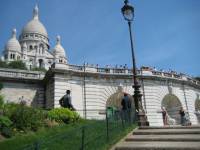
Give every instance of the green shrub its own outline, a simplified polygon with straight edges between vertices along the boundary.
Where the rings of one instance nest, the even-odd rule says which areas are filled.
[[[0,82],[0,89],[1,91],[3,87],[3,83]]]
[[[26,131],[27,130],[31,130],[35,131],[39,129],[37,128],[44,126],[44,123],[45,115],[42,110],[30,107],[29,107],[22,105],[18,105],[16,109],[12,112],[11,119],[13,122],[14,127],[18,128],[17,129]]]
[[[19,104],[13,103],[6,103],[8,104],[4,104],[3,111],[3,115],[9,117],[7,118],[11,118],[11,116],[15,113],[18,108],[19,106],[20,108]]]
[[[63,108],[57,108],[50,110],[48,113],[48,118],[51,120],[55,120],[56,122],[63,123],[75,122],[75,121],[79,120],[80,116],[79,117],[78,113],[75,112],[70,110],[71,109]]]
[[[0,67],[3,68],[8,68],[8,65],[6,61],[4,61],[0,60]]]
[[[6,137],[11,137],[12,135],[12,127],[11,129],[12,122],[8,117],[4,116],[0,116],[0,130],[2,135]]]
[[[4,116],[0,116],[0,129],[2,129],[4,127],[10,127],[12,124],[12,122],[8,117]]]
[[[39,71],[46,72],[48,71],[44,68],[40,68],[36,67],[31,69],[33,71]]]
[[[27,68],[24,62],[20,60],[16,60],[8,63],[5,61],[0,61],[0,67],[5,68],[20,69],[27,70]]]
[[[7,127],[3,127],[1,131],[1,134],[6,137],[8,138],[12,137],[13,134],[12,129]]]
[[[16,60],[18,61],[13,61],[8,64],[8,67],[11,68],[16,69],[20,69],[27,70],[25,63],[20,60]]]
[[[3,108],[4,102],[4,98],[1,94],[0,96],[0,109]]]
[[[3,107],[4,103],[4,99],[3,95],[0,95],[0,109]],[[0,91],[3,87],[3,85],[0,81]]]

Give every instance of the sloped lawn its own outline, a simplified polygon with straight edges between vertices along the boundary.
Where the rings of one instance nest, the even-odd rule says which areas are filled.
[[[41,129],[36,132],[30,132],[26,134],[20,134],[13,137],[9,139],[5,139],[0,142],[0,150],[11,150],[34,149],[36,148],[44,150],[79,150],[83,145],[85,150],[105,150],[109,148],[137,126],[133,124],[123,124],[119,121],[113,122],[109,122],[107,131],[106,121],[88,120],[83,120],[78,122],[65,125],[61,125],[50,128]],[[108,136],[106,135],[108,130]]]

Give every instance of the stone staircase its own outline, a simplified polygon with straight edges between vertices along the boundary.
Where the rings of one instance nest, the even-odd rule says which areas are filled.
[[[192,126],[188,127],[182,126],[175,126],[173,127],[142,127],[135,130],[118,143],[111,149],[113,150],[200,150],[200,126]]]

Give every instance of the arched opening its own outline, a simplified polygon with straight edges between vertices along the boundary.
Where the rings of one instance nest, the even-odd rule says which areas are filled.
[[[108,99],[106,103],[106,107],[108,108],[112,108],[118,113],[120,113],[122,109],[122,107],[121,103],[124,96],[124,92],[123,92],[119,90],[117,92],[111,95]],[[128,96],[131,102],[131,118],[132,116],[131,120],[132,118],[134,122],[135,118],[135,105],[133,97],[129,94],[128,95]]]
[[[30,50],[33,50],[33,46],[31,44],[29,47]]]
[[[39,59],[38,62],[39,60],[39,68],[44,68],[44,63],[43,59]]]
[[[163,108],[164,106],[170,118],[174,119],[176,123],[176,124],[180,124],[180,116],[179,112],[181,107],[182,107],[182,105],[179,99],[175,95],[170,94],[166,95],[163,99],[161,104]]]
[[[195,104],[195,112],[197,119],[198,123],[200,123],[200,99],[196,99]]]

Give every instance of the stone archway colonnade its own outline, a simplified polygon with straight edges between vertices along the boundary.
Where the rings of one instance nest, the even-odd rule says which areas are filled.
[[[60,64],[55,64],[48,72],[46,76],[46,97],[48,97],[46,103],[46,107],[59,107],[59,100],[61,96],[65,94],[66,88],[72,91],[73,104],[77,110],[81,110],[80,114],[87,118],[92,118],[99,119],[105,117],[97,111],[106,108],[106,104],[109,97],[116,93],[118,90],[119,86],[122,86],[124,92],[128,93],[129,95],[133,95],[132,80],[132,75],[131,70],[126,69],[104,68],[86,67],[84,71],[83,66],[66,65]],[[151,70],[138,70],[138,77],[140,82],[141,88],[141,93],[143,93],[142,101],[149,121],[150,125],[159,126],[163,125],[162,114],[157,111],[161,109],[163,100],[168,95],[174,95],[177,99],[181,103],[177,106],[176,114],[180,105],[186,110],[188,111],[192,124],[198,124],[198,119],[195,113],[195,102],[197,98],[200,93],[200,86],[199,82],[186,75],[181,75],[170,73]],[[98,110],[92,112],[88,110]],[[87,112],[87,113],[83,113],[82,110]],[[176,115],[177,121],[178,121],[177,113]],[[53,93],[49,91],[54,91]],[[85,83],[85,86],[82,84]],[[170,96],[169,99],[170,104]],[[87,114],[87,116],[83,115]],[[85,94],[84,92],[85,87]]]

